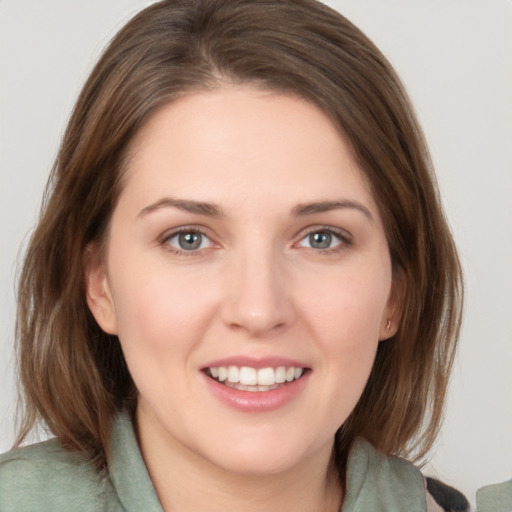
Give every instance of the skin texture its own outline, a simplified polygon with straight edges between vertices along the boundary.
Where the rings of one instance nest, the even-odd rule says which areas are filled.
[[[192,93],[158,110],[137,136],[124,179],[124,186],[110,224],[103,252],[92,259],[87,272],[88,304],[103,330],[118,335],[131,373],[140,394],[137,417],[139,439],[146,464],[165,510],[270,510],[338,510],[343,497],[329,466],[335,432],[355,407],[371,371],[378,343],[395,334],[398,308],[388,248],[377,205],[344,139],[324,112],[302,99],[249,87],[228,85],[213,91]],[[211,393],[203,368],[222,357],[289,357],[309,369],[303,388],[282,406],[270,411],[248,412],[228,406]],[[198,250],[182,250],[176,228],[203,234]],[[310,233],[326,234],[326,228],[335,231],[327,248],[313,248]],[[343,206],[322,211],[302,208],[305,204],[344,201]],[[196,212],[176,199],[213,204]]]

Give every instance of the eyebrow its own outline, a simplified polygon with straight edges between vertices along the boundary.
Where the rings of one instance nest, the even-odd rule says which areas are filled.
[[[161,199],[144,208],[139,212],[138,217],[142,217],[153,212],[163,208],[172,207],[176,208],[180,210],[195,214],[204,215],[211,217],[219,217],[223,216],[222,209],[217,205],[213,203],[190,200],[179,199],[166,197],[166,198]]]
[[[142,217],[160,209],[171,207],[195,214],[204,215],[210,217],[222,217],[224,214],[221,207],[214,203],[165,197],[145,207],[139,212],[138,217]],[[342,199],[344,200],[332,200],[315,202],[299,204],[293,208],[291,212],[293,216],[299,217],[321,213],[339,209],[354,209],[359,211],[365,215],[369,220],[373,222],[373,217],[368,208],[356,201]]]
[[[292,209],[292,214],[295,216],[303,216],[326,212],[339,209],[354,209],[364,214],[372,223],[374,219],[369,209],[359,202],[351,200],[341,199],[343,200],[332,200],[308,203],[300,204],[296,206]]]

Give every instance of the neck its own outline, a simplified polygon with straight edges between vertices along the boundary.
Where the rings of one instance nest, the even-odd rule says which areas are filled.
[[[213,464],[190,450],[174,439],[167,438],[162,443],[162,432],[155,432],[153,425],[146,423],[138,417],[139,438],[142,454],[155,489],[165,512],[190,512],[200,510],[215,512],[234,510],[238,512],[266,512],[270,510],[282,512],[339,512],[342,501],[342,493],[336,469],[331,458],[332,444],[326,447],[290,469],[274,474],[241,474],[230,472]]]

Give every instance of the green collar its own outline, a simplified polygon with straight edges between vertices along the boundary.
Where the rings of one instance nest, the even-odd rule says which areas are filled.
[[[387,456],[377,451],[367,441],[359,439],[353,448],[349,457],[347,475],[347,491],[341,512],[391,511],[396,512],[427,512],[422,474],[411,464],[403,459]],[[131,422],[127,415],[118,415],[114,423],[112,433],[112,455],[109,465],[110,477],[123,508],[128,512],[163,512],[140,452]]]
[[[121,414],[113,421],[112,434],[111,457],[109,463],[109,475],[123,508],[127,512],[163,512],[161,505],[148,473],[139,448],[131,421],[127,414]]]

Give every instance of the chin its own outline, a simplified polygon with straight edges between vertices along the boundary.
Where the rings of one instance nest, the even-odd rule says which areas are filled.
[[[285,437],[275,432],[270,438],[250,436],[243,440],[226,438],[223,442],[209,445],[216,450],[209,449],[207,457],[212,464],[228,472],[242,476],[261,477],[285,473],[290,470],[295,469],[303,464],[309,464],[309,459],[319,452],[331,454],[332,442],[315,449],[306,440],[292,439],[289,435]]]
[[[297,454],[273,453],[265,456],[261,452],[257,453],[237,453],[230,456],[219,457],[216,453],[210,460],[213,464],[227,472],[240,476],[251,477],[263,477],[285,473],[294,468],[301,463],[300,458],[297,458]]]

